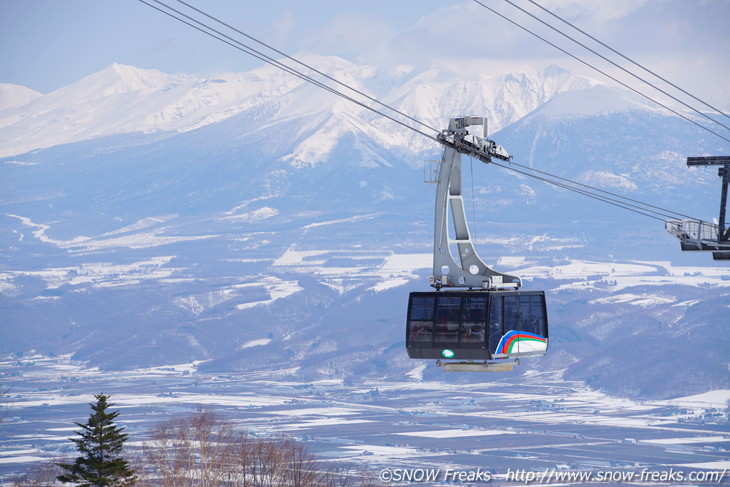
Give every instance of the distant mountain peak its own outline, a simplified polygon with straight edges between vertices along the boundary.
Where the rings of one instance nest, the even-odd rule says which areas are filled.
[[[536,118],[547,119],[556,119],[579,118],[604,115],[640,110],[661,113],[661,109],[639,96],[627,91],[601,85],[595,85],[582,90],[568,91],[559,94],[536,110],[531,116]]]
[[[0,111],[22,106],[43,96],[41,93],[21,85],[5,83],[0,83]]]
[[[91,89],[100,89],[104,96],[137,91],[153,91],[168,88],[172,85],[177,85],[183,82],[196,80],[193,76],[181,74],[173,75],[167,74],[155,69],[146,69],[117,63],[113,63],[97,73],[92,74],[69,86],[74,86],[79,84],[86,85]]]
[[[572,73],[561,67],[555,64],[551,64],[543,69],[541,72],[542,75],[546,77],[570,76],[573,76]]]

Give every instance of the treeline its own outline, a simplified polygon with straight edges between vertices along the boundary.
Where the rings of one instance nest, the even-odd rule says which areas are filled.
[[[108,468],[106,476],[95,473],[105,471],[103,466],[89,466],[92,462],[81,455],[74,464],[62,461],[35,465],[14,481],[13,486],[43,486],[66,485],[160,487],[369,487],[379,485],[373,475],[364,470],[352,471],[320,461],[301,444],[287,438],[257,438],[238,428],[232,423],[211,412],[200,411],[187,417],[176,418],[160,423],[150,433],[148,440],[125,452],[124,461],[128,467],[124,476],[115,476]],[[99,451],[98,445],[94,445],[93,451]],[[81,440],[72,439],[78,446]],[[81,428],[87,426],[77,423]]]

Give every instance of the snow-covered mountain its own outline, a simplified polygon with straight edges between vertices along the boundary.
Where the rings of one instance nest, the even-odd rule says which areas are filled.
[[[249,114],[256,122],[250,131],[271,131],[293,119],[302,124],[295,135],[307,134],[289,158],[294,164],[324,157],[337,139],[348,133],[363,132],[385,148],[398,146],[417,151],[427,148],[429,141],[391,122],[270,66],[259,68],[246,73],[226,74],[210,79],[201,79],[182,74],[174,75],[114,63],[101,71],[44,96],[32,96],[1,92],[3,103],[9,109],[0,114],[0,156],[16,155],[31,150],[106,136],[139,132],[172,134],[186,132],[242,114]],[[448,117],[468,112],[488,115],[491,130],[496,131],[522,117],[559,93],[584,89],[594,84],[590,80],[576,77],[556,66],[536,73],[501,76],[484,76],[479,79],[467,79],[457,71],[431,69],[419,72],[409,65],[388,69],[371,66],[359,66],[339,58],[307,56],[303,59],[321,71],[434,127],[440,127]],[[381,107],[357,94],[338,86],[348,94],[377,108]],[[371,123],[359,123],[356,119],[364,119]],[[19,94],[23,87],[15,87]]]
[[[427,288],[432,238],[433,191],[422,182],[421,158],[438,158],[439,150],[431,141],[270,67],[205,80],[115,65],[71,85],[0,113],[0,279],[0,352],[66,353],[108,369],[198,361],[210,371],[263,370],[298,379],[438,376],[438,368],[424,367],[403,357],[403,324],[407,291]],[[678,386],[683,394],[727,386],[727,354],[707,337],[723,333],[730,274],[704,256],[684,256],[662,226],[505,170],[465,161],[465,190],[479,253],[499,269],[525,277],[525,284],[548,291],[552,327],[550,355],[524,365],[582,379],[596,387],[641,396],[671,396]],[[308,58],[321,69],[439,129],[458,114],[488,115],[492,134],[519,162],[710,218],[716,209],[716,175],[686,169],[682,157],[720,152],[723,146],[684,121],[657,111],[631,96],[553,67],[537,73],[469,78],[454,71],[358,66],[338,58]],[[626,386],[616,381],[634,364],[652,372]],[[697,356],[709,350],[704,361],[678,361],[678,353]],[[691,379],[705,376],[707,386]]]

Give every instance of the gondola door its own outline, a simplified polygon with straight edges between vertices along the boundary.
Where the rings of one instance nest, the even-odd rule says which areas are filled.
[[[509,291],[507,292],[492,292],[489,310],[489,348],[492,358],[498,359],[545,355],[548,344],[548,325],[544,293],[540,291]]]

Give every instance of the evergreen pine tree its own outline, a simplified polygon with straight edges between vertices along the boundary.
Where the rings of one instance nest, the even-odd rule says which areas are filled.
[[[89,418],[87,424],[74,423],[83,430],[75,433],[81,438],[71,438],[81,456],[77,457],[74,462],[69,464],[58,463],[66,472],[56,478],[63,483],[74,483],[81,487],[128,486],[135,484],[136,477],[126,461],[121,456],[123,445],[128,435],[123,433],[124,428],[118,427],[114,422],[115,418],[119,415],[118,411],[110,412],[106,409],[114,405],[107,403],[108,396],[98,393],[96,404],[90,403],[93,412]]]

